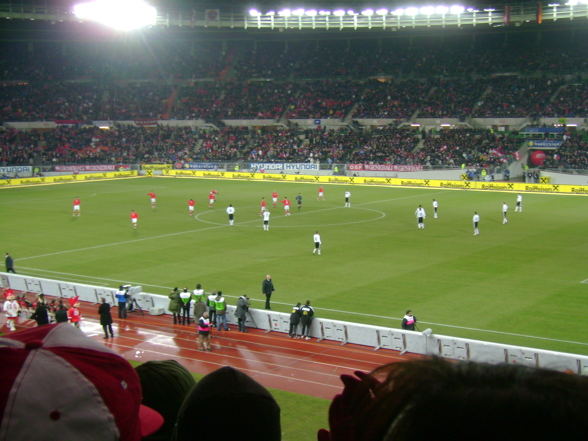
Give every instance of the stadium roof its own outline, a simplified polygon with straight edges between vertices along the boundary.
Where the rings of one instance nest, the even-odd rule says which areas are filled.
[[[306,30],[366,30],[370,29],[391,30],[402,28],[434,27],[501,26],[519,26],[529,23],[540,23],[568,20],[586,20],[588,16],[588,0],[572,0],[567,3],[526,2],[511,4],[501,3],[496,6],[480,6],[478,2],[468,4],[415,1],[397,2],[384,4],[381,0],[370,2],[363,0],[353,2],[349,1],[324,0],[313,2],[283,2],[255,1],[248,3],[226,0],[219,2],[199,2],[187,4],[181,1],[173,2],[165,1],[151,2],[156,8],[155,26],[166,28],[181,27],[231,29]],[[43,20],[53,22],[75,22],[84,21],[73,13],[73,4],[56,3],[50,4],[0,4],[0,18],[16,20]]]

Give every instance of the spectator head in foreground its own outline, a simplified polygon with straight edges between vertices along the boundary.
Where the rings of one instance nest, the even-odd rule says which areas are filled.
[[[209,374],[200,380],[185,399],[179,414],[176,426],[174,440],[179,441],[205,440],[226,441],[277,441],[281,440],[280,407],[270,393],[261,385],[245,374],[229,366],[225,366]],[[214,422],[214,416],[210,417],[212,410],[219,412],[222,416],[220,425]],[[213,424],[203,423],[204,419],[212,418]],[[223,424],[229,424],[234,430]]]
[[[0,372],[0,437],[13,441],[53,441],[74,440],[107,441],[138,441],[159,429],[163,423],[163,418],[155,411],[141,404],[141,386],[136,372],[129,363],[104,345],[85,336],[82,331],[68,324],[45,325],[19,332],[0,338],[0,358],[3,368]]]
[[[344,392],[335,397],[329,411],[330,432],[321,428],[318,433],[318,441],[395,441],[399,440],[422,441],[436,439],[474,439],[478,441],[551,440],[563,433],[588,433],[588,377],[554,371],[507,364],[494,365],[469,362],[454,362],[439,358],[426,358],[381,366],[371,374],[356,372],[356,377],[343,374]]]
[[[140,380],[143,394],[142,403],[160,413],[164,419],[164,424],[157,432],[145,438],[146,441],[162,441],[171,439],[179,410],[186,396],[196,383],[195,379],[187,369],[175,360],[165,360],[161,361],[148,361],[135,368]]]

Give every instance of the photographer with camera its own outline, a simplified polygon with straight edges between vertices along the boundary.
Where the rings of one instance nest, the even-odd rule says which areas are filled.
[[[235,314],[238,320],[239,332],[248,332],[245,327],[245,323],[247,318],[247,313],[249,309],[250,304],[249,299],[246,295],[242,295],[238,300],[236,309]]]

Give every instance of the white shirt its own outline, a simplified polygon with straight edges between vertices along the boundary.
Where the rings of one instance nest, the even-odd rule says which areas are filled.
[[[226,209],[226,213],[229,214],[234,214],[235,210],[234,207],[230,206]]]
[[[3,308],[4,313],[5,311],[6,317],[8,317],[13,318],[18,316],[19,306],[18,302],[15,300],[11,300],[13,301],[6,300],[4,303]]]
[[[348,198],[350,197],[351,193],[348,191],[345,192],[345,197]]]
[[[522,195],[517,195],[517,202],[522,202]]]
[[[317,243],[321,244],[321,239],[319,234],[314,234],[314,242]]]
[[[508,205],[507,204],[503,204],[502,209],[503,212],[506,213],[508,209]]]
[[[481,217],[477,214],[476,213],[473,217],[473,221],[474,223],[479,222],[480,218]]]
[[[264,211],[263,214],[263,220],[265,221],[269,221],[270,215],[271,213],[268,211]]]
[[[424,208],[420,207],[421,208],[417,208],[417,210],[415,212],[416,217],[420,217],[425,218],[426,216],[426,214]]]
[[[438,202],[437,201],[433,201],[433,207],[436,208],[438,207]]]

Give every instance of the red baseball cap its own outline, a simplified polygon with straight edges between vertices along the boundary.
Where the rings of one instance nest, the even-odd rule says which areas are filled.
[[[46,325],[0,337],[0,358],[2,365],[0,372],[0,440],[59,441],[68,439],[106,441],[140,441],[142,437],[156,432],[163,424],[163,417],[154,410],[141,405],[142,394],[138,375],[129,363],[104,345],[85,336],[82,331],[66,323]]]

